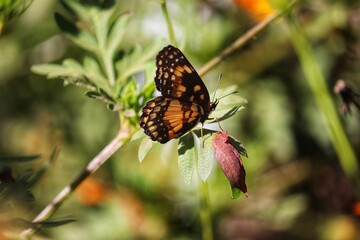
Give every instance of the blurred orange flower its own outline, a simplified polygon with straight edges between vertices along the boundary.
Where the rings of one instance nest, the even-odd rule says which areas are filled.
[[[94,178],[90,177],[91,178],[86,179],[79,187],[76,192],[76,195],[81,203],[88,206],[92,206],[98,204],[103,201],[104,201],[107,195],[107,188],[105,184],[98,180]]]
[[[360,216],[360,201],[359,201],[355,203],[353,207],[353,212],[356,216]]]
[[[276,11],[271,5],[269,1],[270,0],[233,0],[234,3],[239,6],[243,8],[255,21],[259,22],[270,16],[272,14],[276,12]]]

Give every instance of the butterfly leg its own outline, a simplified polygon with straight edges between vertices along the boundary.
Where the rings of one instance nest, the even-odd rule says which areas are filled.
[[[221,131],[225,132],[221,126],[219,120],[218,122],[218,118],[216,118],[216,120],[220,129],[221,129]]]

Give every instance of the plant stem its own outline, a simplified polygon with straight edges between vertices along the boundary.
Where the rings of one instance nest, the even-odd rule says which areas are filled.
[[[177,46],[177,45],[173,28],[170,17],[169,16],[166,4],[166,0],[165,0],[161,2],[161,8],[167,24],[169,35],[170,41],[172,45]]]
[[[209,201],[209,197],[208,186],[207,182],[202,182],[204,181],[200,180],[201,184],[200,189],[201,196],[200,194],[200,217],[202,228],[202,239],[205,240],[213,240],[213,235],[212,222],[211,211]]]
[[[71,183],[61,190],[55,198],[42,210],[32,222],[36,226],[41,226],[41,222],[45,221],[51,217],[62,204],[70,195],[86,178],[92,174],[104,164],[116,151],[128,141],[130,134],[129,128],[125,128],[123,127],[112,141],[94,158],[92,160],[87,166]],[[19,239],[28,239],[40,227],[32,227],[25,230],[20,234]]]
[[[274,14],[270,16],[266,19],[262,21],[249,30],[234,41],[231,45],[226,48],[219,54],[207,62],[198,72],[199,75],[202,76],[204,75],[212,69],[227,57],[242,46],[251,40],[255,38],[255,36],[266,28],[271,24],[273,23],[282,16],[290,11],[294,6],[300,2],[300,0],[294,0],[293,2],[288,5],[286,9],[277,14]]]
[[[346,174],[354,179],[358,179],[359,168],[355,154],[341,124],[335,107],[326,85],[326,82],[322,74],[310,45],[300,25],[294,17],[288,19],[288,27],[290,31],[290,36],[296,52],[299,58],[304,73],[309,86],[314,96],[325,124],[326,129],[330,137],[330,139],[340,161],[341,166]]]

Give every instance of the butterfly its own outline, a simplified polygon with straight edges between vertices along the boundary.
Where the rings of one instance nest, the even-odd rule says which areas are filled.
[[[178,138],[185,134],[195,127],[199,122],[203,124],[207,120],[210,113],[216,108],[218,101],[210,102],[209,92],[198,74],[194,68],[179,49],[173,46],[169,45],[159,52],[156,58],[156,72],[155,79],[156,88],[162,95],[148,101],[142,110],[142,114],[140,118],[140,125],[144,130],[145,134],[149,136],[153,141],[157,141],[161,143],[165,143],[172,139]]]

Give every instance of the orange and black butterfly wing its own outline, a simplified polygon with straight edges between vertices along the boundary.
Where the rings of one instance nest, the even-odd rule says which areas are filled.
[[[180,100],[193,102],[201,106],[206,113],[210,113],[210,99],[208,91],[202,80],[194,68],[179,49],[169,45],[159,52],[156,58],[156,65],[157,67],[155,79],[156,87],[164,97],[180,99]]]
[[[161,143],[165,143],[174,138],[178,138],[186,133],[198,124],[201,116],[200,113],[201,110],[199,106],[188,101],[180,101],[176,99],[159,96],[149,101],[143,109],[140,119],[140,125],[144,130],[144,131],[153,141],[157,141]]]

